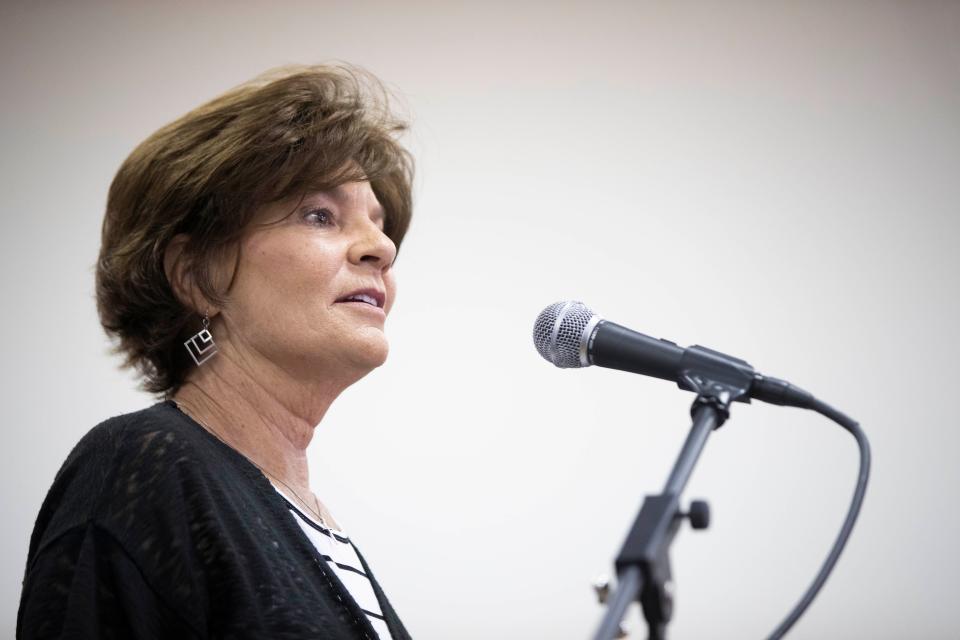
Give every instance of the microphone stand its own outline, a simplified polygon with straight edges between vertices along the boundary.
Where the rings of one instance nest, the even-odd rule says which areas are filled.
[[[673,585],[669,559],[669,548],[684,518],[689,518],[694,529],[705,529],[709,524],[709,507],[705,501],[693,501],[689,512],[680,512],[679,498],[687,482],[711,432],[723,425],[729,415],[729,404],[734,401],[750,402],[748,394],[752,378],[752,368],[746,367],[718,367],[707,349],[692,355],[700,366],[685,370],[677,386],[699,393],[691,407],[693,425],[661,494],[646,496],[639,512],[615,562],[618,578],[618,588],[607,600],[610,604],[593,640],[609,640],[618,637],[624,613],[631,602],[639,599],[647,623],[649,640],[664,640],[673,609]]]

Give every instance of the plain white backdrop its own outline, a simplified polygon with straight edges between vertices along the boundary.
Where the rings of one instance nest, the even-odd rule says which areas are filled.
[[[580,298],[614,321],[685,345],[697,343],[741,356],[765,373],[790,379],[860,420],[873,445],[875,467],[861,518],[832,577],[791,638],[944,638],[960,636],[958,427],[955,383],[960,317],[960,2],[668,3],[5,2],[0,9],[2,385],[0,636],[12,638],[29,536],[42,499],[71,446],[98,421],[153,403],[110,355],[94,309],[93,272],[107,187],[121,161],[146,135],[200,103],[275,65],[343,60],[366,67],[394,88],[413,128],[406,141],[418,160],[415,219],[398,261],[399,297],[387,327],[393,350],[387,364],[343,394],[320,426],[310,452],[315,490],[348,525],[414,638],[586,638],[602,616],[589,583],[609,566],[645,493],[659,492],[688,429],[690,395],[668,383],[605,370],[560,371],[539,359],[529,337],[536,313],[555,300]],[[675,638],[752,638],[770,632],[807,587],[838,531],[854,486],[858,453],[850,435],[816,415],[769,406],[736,405],[730,422],[711,437],[685,496],[710,500],[715,521],[705,533],[682,529],[672,552],[677,586]],[[634,609],[630,637],[645,637]]]

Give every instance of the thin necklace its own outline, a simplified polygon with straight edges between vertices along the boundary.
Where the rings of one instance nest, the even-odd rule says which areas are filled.
[[[193,413],[187,412],[179,401],[172,400],[174,404],[180,412],[192,419],[213,435],[222,443],[237,452],[244,457],[267,477],[275,480],[280,483],[285,487],[312,513],[317,517],[323,526],[330,530],[332,535],[334,529],[320,513],[321,509],[316,495],[313,496],[316,505],[316,509],[312,508],[294,489],[275,474],[270,472],[250,458],[228,443],[222,438],[218,432],[213,429]]]

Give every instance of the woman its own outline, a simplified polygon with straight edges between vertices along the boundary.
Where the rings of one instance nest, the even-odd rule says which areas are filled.
[[[69,455],[41,508],[31,541],[17,625],[18,638],[409,638],[359,551],[310,487],[306,449],[330,404],[344,389],[384,362],[388,349],[383,326],[395,297],[393,262],[411,216],[412,160],[395,138],[407,126],[391,114],[385,92],[375,79],[352,68],[317,66],[282,70],[238,87],[156,132],[132,152],[117,173],[109,192],[96,277],[98,310],[104,329],[118,340],[117,348],[142,375],[145,389],[166,398],[152,407],[105,421],[89,432]]]

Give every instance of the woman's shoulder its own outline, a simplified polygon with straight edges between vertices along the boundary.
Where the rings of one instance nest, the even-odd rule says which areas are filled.
[[[150,477],[161,478],[156,472],[176,469],[175,461],[185,455],[194,458],[211,454],[209,447],[202,446],[203,440],[193,425],[184,419],[171,402],[165,401],[143,409],[109,418],[89,430],[76,444],[57,473],[51,492],[77,485],[88,499],[103,495],[108,489],[116,487],[118,482],[127,482],[127,489],[133,494],[138,480],[142,482]]]
[[[57,474],[43,502],[30,540],[18,628],[34,630],[62,624],[74,614],[86,624],[115,624],[124,629],[117,637],[130,635],[117,603],[135,607],[155,624],[183,625],[201,619],[192,598],[180,598],[177,589],[184,589],[183,572],[192,570],[189,554],[183,556],[195,509],[184,505],[200,500],[200,508],[210,508],[196,487],[202,487],[204,475],[229,474],[222,465],[210,464],[211,449],[190,422],[182,418],[171,402],[162,402],[141,410],[109,418],[89,430],[72,449]],[[93,620],[82,609],[92,601],[104,607]],[[176,633],[177,637],[188,637],[189,633]]]
[[[224,465],[224,452],[218,449],[205,433],[183,417],[171,402],[165,401],[141,410],[112,417],[95,426],[75,445],[58,472],[39,512],[30,549],[31,556],[45,544],[72,529],[94,523],[114,532],[123,532],[142,523],[147,515],[154,519],[162,512],[169,518],[176,517],[176,510],[166,506],[184,504],[185,493],[195,493],[214,478],[230,473],[230,464]]]
[[[177,441],[195,440],[196,431],[189,422],[183,419],[182,415],[171,401],[163,401],[146,408],[108,418],[92,428],[81,438],[68,457],[65,466],[69,464],[73,459],[90,456],[96,457],[105,455],[130,454],[137,455],[140,449],[147,450]]]
[[[109,477],[114,482],[123,478],[134,481],[162,476],[165,471],[176,470],[186,462],[203,462],[208,459],[222,457],[226,452],[208,434],[180,412],[172,401],[163,401],[146,408],[106,419],[88,431],[73,448],[57,475],[57,481],[78,473],[84,473],[88,488],[94,485],[102,489]],[[200,471],[204,468],[188,465],[186,469]]]

